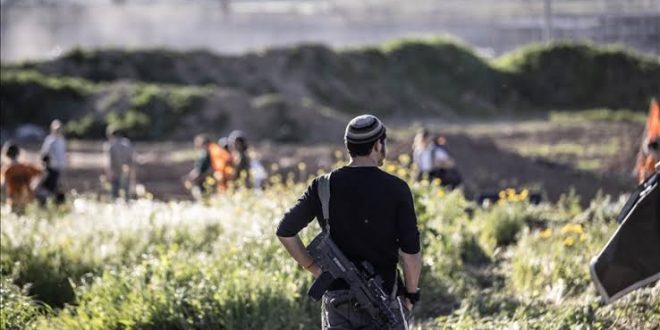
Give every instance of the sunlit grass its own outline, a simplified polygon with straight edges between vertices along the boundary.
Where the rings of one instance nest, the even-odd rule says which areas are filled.
[[[191,202],[161,202],[143,199],[130,203],[105,204],[84,196],[74,196],[65,210],[48,212],[31,208],[26,216],[16,216],[3,207],[1,220],[2,329],[24,328],[39,329],[122,329],[126,328],[191,329],[305,329],[318,327],[320,305],[305,297],[312,278],[290,259],[275,237],[276,222],[304,189],[305,185],[282,175],[273,175],[270,189],[258,192],[239,188],[196,204]],[[600,197],[584,210],[571,194],[554,204],[529,205],[527,190],[506,189],[500,192],[500,201],[483,208],[466,199],[460,190],[447,191],[436,181],[410,182],[418,214],[424,265],[422,279],[423,301],[417,309],[416,328],[586,328],[598,323],[601,327],[650,328],[659,324],[657,311],[660,287],[642,290],[612,306],[601,306],[588,277],[588,262],[616,228],[614,219],[623,201]],[[410,160],[403,156],[399,161],[386,164],[385,170],[411,180],[415,171],[400,165]],[[320,230],[315,223],[302,232],[303,241],[307,242]],[[298,163],[297,170],[304,171],[306,167]]]

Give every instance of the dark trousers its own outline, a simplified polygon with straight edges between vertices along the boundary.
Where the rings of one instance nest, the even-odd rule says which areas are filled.
[[[349,290],[333,290],[325,293],[322,299],[322,329],[325,330],[374,329],[378,329],[369,314],[357,305],[353,296]],[[397,307],[404,315],[407,320],[411,314],[403,307],[399,301],[396,301]]]
[[[36,190],[36,197],[38,201],[41,206],[45,206],[49,198],[53,198],[55,204],[58,205],[63,204],[65,200],[65,194],[60,190],[59,183],[61,172],[55,169],[49,168],[46,173],[45,178],[41,181]]]
[[[130,190],[129,179],[128,175],[124,174],[120,174],[118,177],[111,181],[111,196],[115,199],[120,197],[120,191],[124,191],[124,199],[128,201],[130,197]]]

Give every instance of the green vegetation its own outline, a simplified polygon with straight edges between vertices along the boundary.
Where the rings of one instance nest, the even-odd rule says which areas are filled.
[[[24,123],[32,123],[46,127],[53,118],[59,118],[67,120],[90,111],[90,104],[91,98],[98,90],[96,85],[80,78],[48,76],[34,71],[10,70],[3,68],[0,77],[2,88],[0,95],[0,106],[2,110],[0,118],[3,127],[12,127]]]
[[[568,112],[568,111],[559,112],[555,111],[549,113],[549,120],[552,122],[569,122],[600,121],[620,122],[624,121],[644,124],[646,121],[646,113],[638,111],[637,112],[626,109],[615,110],[609,109],[592,109],[590,110]]]
[[[495,61],[495,66],[511,74],[514,88],[526,100],[537,106],[548,107],[576,108],[581,109],[595,107],[647,109],[651,98],[660,96],[660,82],[657,78],[660,74],[660,59],[641,56],[615,47],[599,47],[587,44],[559,43],[550,46],[534,45],[525,47],[505,55]]]
[[[52,119],[58,118],[66,122],[66,127],[69,134],[75,137],[103,138],[106,125],[111,125],[123,130],[132,138],[141,139],[155,139],[171,133],[181,118],[194,112],[203,106],[207,99],[213,93],[213,89],[208,87],[161,85],[140,83],[116,86],[106,83],[95,83],[79,78],[47,76],[34,71],[7,70],[2,72],[2,92],[0,99],[2,106],[2,123],[8,127],[13,127],[19,124],[28,122],[47,126]]]
[[[383,115],[454,115],[474,117],[482,116],[531,114],[558,109],[580,110],[598,108],[646,110],[651,97],[660,97],[660,60],[639,55],[617,48],[567,43],[528,46],[493,60],[483,59],[461,42],[448,38],[426,39],[402,39],[378,46],[336,51],[320,45],[303,45],[234,57],[214,55],[206,52],[179,52],[159,49],[136,51],[110,50],[75,50],[53,61],[3,66],[2,83],[3,126],[10,128],[29,121],[41,124],[55,117],[78,121],[71,125],[71,132],[83,137],[98,136],[96,121],[113,123],[131,130],[140,138],[161,138],[171,133],[171,123],[181,120],[178,114],[200,108],[214,88],[231,88],[239,92],[248,104],[255,97],[275,95],[280,99],[265,108],[277,113],[288,113],[305,98],[347,114],[370,112]],[[602,120],[619,119],[628,120],[629,113],[606,110],[593,110],[580,116]],[[301,139],[288,131],[296,131],[295,127],[275,134],[288,141]],[[110,96],[116,93],[110,85],[122,90],[117,101]],[[148,127],[152,133],[140,135]]]
[[[160,329],[304,329],[318,327],[320,306],[305,296],[312,278],[291,260],[274,236],[277,220],[305,187],[287,180],[258,195],[242,188],[200,204],[140,200],[128,205],[119,204],[109,205],[83,197],[74,197],[67,209],[54,213],[32,209],[22,218],[3,210],[1,222],[2,328],[111,329],[139,328]],[[660,326],[660,285],[640,290],[607,307],[599,303],[588,276],[588,261],[603,245],[616,228],[615,218],[624,201],[598,197],[586,208],[581,208],[576,197],[571,194],[555,204],[530,205],[526,201],[526,191],[503,190],[500,202],[480,210],[459,191],[447,192],[433,183],[423,182],[412,185],[419,222],[424,258],[422,286],[425,298],[417,310],[417,328],[529,328],[557,329],[572,328],[652,328]],[[319,229],[313,224],[301,234],[308,243]],[[405,169],[389,163],[387,170],[404,174]],[[283,178],[273,177],[271,182],[282,182]]]

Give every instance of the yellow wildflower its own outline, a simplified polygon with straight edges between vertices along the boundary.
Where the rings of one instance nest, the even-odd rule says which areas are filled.
[[[527,199],[527,198],[529,195],[529,191],[527,189],[523,189],[520,194],[520,198],[523,200]]]
[[[445,192],[442,190],[438,190],[437,195],[437,197],[441,198],[445,196]]]
[[[436,186],[440,186],[442,182],[443,181],[439,178],[434,178],[433,181],[433,185]]]
[[[539,237],[545,239],[550,237],[551,235],[552,237],[553,232],[552,228],[547,228],[539,232]]]
[[[394,172],[398,169],[397,168],[394,164],[388,164],[386,167],[386,171],[389,172]]]
[[[573,233],[579,235],[584,233],[582,226],[579,224],[566,224],[561,230],[561,234]]]
[[[397,171],[397,175],[401,177],[405,177],[407,175],[407,171],[405,169],[401,168],[400,167]]]
[[[399,162],[404,165],[408,165],[410,162],[410,156],[407,154],[400,154],[398,158]]]
[[[298,170],[302,172],[305,171],[306,168],[306,164],[304,162],[300,162],[297,167],[298,167]]]
[[[506,199],[506,192],[504,191],[500,191],[498,195],[499,199],[502,200]]]
[[[563,244],[566,246],[571,246],[575,244],[575,239],[572,237],[567,237],[563,240]]]

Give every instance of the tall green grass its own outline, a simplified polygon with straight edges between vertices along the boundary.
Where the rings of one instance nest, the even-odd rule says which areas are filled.
[[[277,221],[303,190],[303,185],[290,182],[275,185],[264,193],[239,189],[201,203],[138,200],[131,204],[106,204],[83,197],[74,197],[67,212],[52,214],[34,209],[19,217],[3,208],[1,221],[2,329],[301,329],[318,328],[320,320],[320,306],[305,296],[312,279],[288,256],[275,237]],[[576,328],[651,328],[659,326],[660,286],[643,289],[610,306],[601,306],[588,277],[588,262],[616,228],[614,218],[624,201],[599,198],[584,210],[570,195],[556,204],[528,205],[522,192],[504,191],[500,202],[479,210],[458,191],[448,192],[429,182],[412,184],[423,248],[422,302],[416,310],[416,328],[534,328],[553,329]],[[307,243],[320,230],[315,223],[301,233]]]

